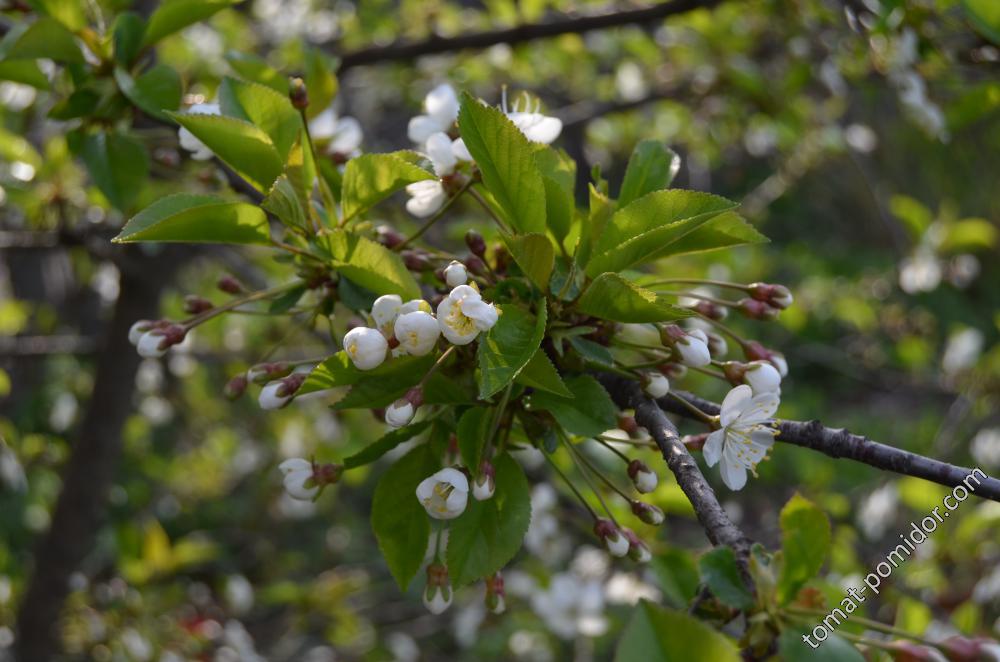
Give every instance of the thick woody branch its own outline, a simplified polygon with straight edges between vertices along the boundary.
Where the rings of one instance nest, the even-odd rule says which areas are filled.
[[[777,441],[791,444],[823,453],[834,458],[845,458],[895,473],[917,477],[949,487],[962,485],[978,496],[1000,502],[1000,480],[989,477],[972,478],[966,483],[972,469],[937,460],[880,443],[842,428],[836,429],[827,427],[817,420],[805,422],[779,420]],[[687,400],[706,413],[716,415],[719,411],[719,405],[689,393],[679,393]],[[675,400],[668,397],[657,401],[662,409],[690,418],[691,412]]]
[[[543,23],[521,25],[509,28],[457,35],[452,37],[433,36],[423,41],[399,41],[383,46],[369,47],[340,55],[338,74],[356,66],[393,61],[408,61],[422,56],[471,49],[484,49],[501,43],[511,45],[572,33],[578,34],[630,24],[643,24],[701,8],[710,8],[718,4],[719,0],[673,0],[668,2],[633,10],[574,17]]]
[[[746,563],[752,542],[727,516],[712,489],[682,442],[674,425],[654,400],[645,396],[636,382],[616,375],[602,374],[598,378],[621,409],[634,408],[636,422],[647,429],[659,448],[668,466],[675,476],[679,485],[691,503],[710,541],[715,545],[727,545],[733,548],[742,565]]]

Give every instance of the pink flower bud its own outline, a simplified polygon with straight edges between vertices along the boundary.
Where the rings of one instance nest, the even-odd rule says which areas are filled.
[[[720,321],[725,319],[728,315],[728,308],[710,301],[700,300],[690,307],[701,315],[709,319]]]
[[[488,461],[485,460],[480,464],[478,477],[474,480],[472,491],[474,498],[479,501],[484,501],[489,499],[495,494],[495,467]]]
[[[766,303],[770,306],[779,309],[784,309],[790,306],[793,301],[793,297],[789,289],[783,285],[762,283],[751,283],[747,288],[748,292],[753,299]]]
[[[292,371],[292,367],[286,362],[267,362],[254,365],[247,371],[247,379],[256,384],[264,384],[270,381],[281,378],[287,375]]]
[[[213,309],[214,305],[206,298],[195,295],[187,295],[184,299],[184,311],[189,314],[195,315],[203,313]]]
[[[654,525],[659,525],[664,521],[665,517],[662,510],[655,506],[641,501],[636,500],[631,502],[631,509],[634,515],[647,524]]]
[[[594,528],[594,532],[611,555],[615,557],[623,557],[629,552],[629,542],[612,522],[606,519],[598,519],[595,523]]]
[[[376,230],[376,235],[377,241],[386,247],[391,249],[394,248],[405,241],[404,236],[394,229],[386,225],[380,225]]]
[[[235,295],[244,291],[243,285],[234,277],[230,275],[223,275],[217,282],[217,288],[223,292]]]
[[[639,563],[648,563],[652,557],[651,553],[647,545],[633,532],[629,529],[623,529],[622,532],[629,545],[627,553],[631,559]]]
[[[482,258],[484,257],[486,250],[486,244],[481,234],[474,230],[470,229],[465,236],[465,242],[472,254]]]
[[[246,390],[248,383],[246,375],[242,373],[231,378],[225,386],[223,392],[225,397],[230,400],[235,400],[242,396]]]
[[[502,576],[499,572],[485,580],[486,589],[485,604],[490,611],[495,614],[500,614],[504,612],[506,607],[505,602],[505,598],[504,581]]]
[[[767,321],[776,319],[780,313],[780,309],[773,307],[765,302],[750,298],[743,298],[738,303],[738,309],[745,317],[756,320]]]
[[[658,482],[658,476],[643,462],[637,459],[633,459],[628,465],[627,472],[637,490],[641,493],[648,493],[655,490]]]

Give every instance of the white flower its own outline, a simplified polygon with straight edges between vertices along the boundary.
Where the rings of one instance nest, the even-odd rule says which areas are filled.
[[[468,480],[463,472],[453,468],[445,468],[425,479],[419,484],[416,490],[416,495],[431,517],[438,519],[454,519],[463,513],[467,505],[469,488]]]
[[[314,470],[311,462],[301,458],[292,458],[284,461],[279,465],[279,469],[284,475],[283,483],[286,490],[292,498],[305,501],[311,501],[316,495],[320,489],[313,479]]]
[[[427,155],[431,161],[435,172],[439,177],[444,177],[453,173],[458,160],[452,148],[452,140],[445,132],[436,132],[427,138],[424,149]]]
[[[474,498],[479,501],[484,501],[492,498],[495,492],[495,478],[493,474],[492,465],[488,471],[484,471],[480,477],[474,481],[472,490]]]
[[[213,157],[213,152],[200,140],[193,135],[187,128],[181,127],[178,134],[180,146],[184,149],[192,153],[191,158],[197,160],[207,160]],[[186,110],[186,114],[213,115],[221,115],[221,110],[219,104],[211,103],[205,104],[195,104]]]
[[[391,333],[395,321],[400,313],[400,309],[403,304],[400,296],[393,294],[381,296],[375,300],[372,306],[371,315],[376,327],[386,333]]]
[[[399,310],[399,315],[403,315],[411,312],[420,311],[432,314],[433,310],[428,302],[422,299],[413,299],[403,304]]]
[[[562,122],[558,118],[547,116],[539,112],[541,102],[537,101],[532,109],[527,94],[516,102],[511,110],[507,109],[506,92],[504,88],[502,102],[502,110],[521,132],[531,141],[545,144],[549,144],[558,138],[562,128]],[[525,107],[522,112],[521,108],[522,99]]]
[[[558,573],[553,575],[547,589],[533,591],[531,598],[532,608],[550,630],[560,638],[570,640],[582,636],[599,636],[607,630],[607,620],[604,615],[604,592],[601,583],[596,580],[584,580],[571,573]]]
[[[137,345],[142,336],[153,327],[153,322],[148,320],[138,320],[130,328],[128,334],[128,340],[133,345]]]
[[[267,383],[262,389],[258,399],[260,407],[265,410],[275,410],[284,407],[292,398],[293,394],[287,393],[287,389],[283,380],[278,380]]]
[[[452,602],[453,592],[450,587],[432,586],[428,586],[424,593],[423,600],[425,606],[433,615],[439,615],[448,609]]]
[[[439,132],[448,132],[452,127],[458,116],[460,105],[455,91],[449,84],[445,83],[436,87],[427,94],[424,101],[425,114],[413,117],[408,123],[408,135],[411,141],[422,144],[433,134]]]
[[[410,197],[405,206],[408,212],[419,218],[426,218],[437,212],[444,204],[448,197],[440,180],[429,179],[412,183],[406,186],[405,190]]]
[[[685,336],[676,341],[675,347],[681,355],[681,362],[685,365],[691,367],[702,367],[711,364],[711,357],[707,343],[707,336],[699,329],[694,329],[688,332]]]
[[[778,371],[780,376],[783,378],[787,376],[788,372],[788,365],[785,356],[779,352],[771,351],[766,360],[772,364]]]
[[[470,344],[481,332],[488,331],[498,321],[498,312],[493,304],[484,302],[479,292],[469,285],[461,285],[454,288],[448,296],[438,305],[437,318],[442,332],[449,341],[457,345]]]
[[[345,334],[343,343],[345,351],[356,368],[364,371],[373,369],[381,365],[385,358],[388,346],[385,336],[378,330],[365,327],[356,327]]]
[[[775,367],[770,363],[766,361],[754,361],[749,363],[743,378],[745,383],[749,385],[752,389],[754,394],[758,394],[770,392],[780,393],[781,375]]]
[[[467,269],[464,264],[458,261],[452,261],[444,270],[445,281],[448,286],[453,288],[467,283],[468,279],[468,274]]]
[[[754,472],[756,465],[765,457],[772,444],[777,431],[763,424],[775,414],[779,404],[779,396],[772,392],[755,395],[749,385],[740,385],[729,391],[722,404],[720,418],[721,428],[710,434],[703,449],[705,459],[709,467],[721,462],[720,468],[723,481],[731,490],[739,490],[745,485],[747,468]]]
[[[363,138],[363,131],[360,124],[355,118],[347,116],[339,118],[333,108],[328,108],[312,119],[309,123],[310,136],[314,140],[328,140],[327,153],[352,156],[357,154]]]
[[[415,356],[424,356],[433,350],[439,338],[441,331],[437,321],[430,313],[419,310],[400,315],[395,321],[394,332],[396,338],[408,354]]]
[[[167,339],[165,334],[162,331],[154,329],[143,333],[139,339],[137,345],[137,351],[139,355],[145,358],[155,358],[162,357],[166,352],[169,345],[166,344]]]
[[[646,374],[647,381],[645,386],[645,390],[648,395],[654,398],[661,398],[667,395],[670,390],[670,384],[667,377],[660,373],[651,373]]]
[[[637,490],[641,493],[648,493],[652,492],[656,489],[658,482],[658,476],[646,464],[639,460],[633,460],[629,463],[627,471]]]
[[[385,421],[391,428],[400,428],[405,426],[411,422],[415,413],[414,405],[404,398],[395,401],[388,406],[385,411]]]

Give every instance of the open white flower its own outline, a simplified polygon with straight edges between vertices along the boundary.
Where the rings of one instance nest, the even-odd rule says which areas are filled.
[[[187,128],[181,127],[178,133],[180,146],[191,153],[191,158],[195,160],[207,160],[212,158],[214,154],[203,142],[192,134]],[[193,105],[186,110],[186,114],[211,115],[221,115],[221,109],[219,104],[213,103],[202,103]]]
[[[499,315],[494,305],[483,300],[478,290],[468,285],[459,285],[453,289],[439,305],[437,311],[438,322],[442,332],[449,342],[458,345],[470,344],[481,332],[488,331],[497,322]]]
[[[562,122],[558,118],[547,116],[539,112],[540,106],[540,101],[536,100],[533,108],[527,94],[518,100],[510,110],[507,106],[506,92],[505,88],[502,95],[502,110],[521,132],[531,141],[545,144],[549,144],[559,137],[562,127]],[[520,108],[523,101],[524,109]]]
[[[379,366],[384,361],[388,348],[387,340],[381,332],[375,329],[364,327],[356,327],[345,334],[343,343],[345,351],[355,367],[361,370],[371,370]]]
[[[309,123],[309,128],[311,139],[319,141],[329,141],[326,149],[327,153],[348,156],[354,156],[358,154],[363,137],[363,131],[359,122],[354,118],[349,116],[339,117],[332,108],[328,108],[312,119]]]
[[[449,132],[458,117],[460,106],[456,92],[449,84],[445,83],[437,86],[426,95],[424,102],[425,114],[413,117],[408,123],[408,135],[411,141],[422,144],[433,134],[439,132]]]
[[[394,323],[400,313],[400,309],[403,304],[400,295],[391,294],[378,297],[373,303],[371,311],[371,316],[377,328],[385,333],[391,333],[393,328]]]
[[[731,490],[738,490],[745,486],[747,469],[754,473],[757,464],[764,459],[778,431],[763,424],[773,416],[779,405],[779,397],[776,393],[770,392],[754,395],[750,386],[744,384],[736,387],[729,392],[722,403],[720,417],[721,428],[710,434],[703,449],[705,459],[709,467],[721,462],[720,470],[723,481]]]
[[[430,179],[411,183],[404,188],[410,197],[405,206],[408,212],[419,218],[429,217],[441,209],[448,197],[441,182],[434,179]]]
[[[468,272],[466,266],[462,263],[458,261],[452,261],[444,270],[445,281],[448,286],[453,288],[467,283],[468,279]]]
[[[284,461],[279,465],[279,469],[284,475],[283,483],[286,490],[291,497],[300,500],[310,501],[315,497],[320,488],[313,478],[314,468],[311,462],[301,458],[292,458]]]
[[[413,299],[406,302],[399,308],[399,315],[402,315],[417,311],[429,313],[434,312],[431,306],[425,299]]]
[[[430,313],[418,310],[400,315],[395,321],[394,330],[396,338],[408,354],[415,356],[423,356],[431,352],[434,348],[440,335],[441,331],[437,321]]]
[[[467,505],[469,490],[468,480],[464,473],[454,468],[445,468],[425,479],[419,484],[416,490],[416,495],[430,516],[436,519],[454,519],[463,513]]]
[[[781,380],[781,376],[777,369],[770,363],[766,361],[761,360],[750,362],[744,374],[744,382],[752,388],[754,394],[758,394],[770,392],[780,393]]]

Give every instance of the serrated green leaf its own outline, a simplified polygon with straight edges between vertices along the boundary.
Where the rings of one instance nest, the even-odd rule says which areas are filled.
[[[779,652],[782,662],[864,662],[866,658],[859,651],[855,646],[835,633],[831,633],[821,644],[811,636],[812,631],[807,628],[801,628],[793,626],[783,631],[779,639]],[[803,635],[810,635],[810,640],[819,647],[813,648],[803,639]]]
[[[514,304],[504,305],[498,321],[485,336],[480,338],[477,352],[479,371],[477,376],[480,399],[487,399],[511,383],[532,357],[539,347],[545,332],[547,313],[544,300],[540,300],[537,316]]]
[[[617,208],[622,209],[634,201],[654,191],[669,188],[681,165],[679,156],[662,142],[657,140],[643,140],[635,147],[628,163],[617,202]]]
[[[291,289],[272,300],[268,307],[268,312],[273,315],[282,314],[294,307],[309,288],[304,284]]]
[[[305,394],[335,388],[352,386],[368,381],[377,382],[381,381],[391,386],[394,391],[408,388],[419,380],[434,361],[434,356],[414,357],[407,356],[394,358],[386,361],[371,371],[362,371],[355,368],[343,349],[323,361],[312,370],[298,393]],[[399,388],[398,384],[407,384]]]
[[[289,151],[299,138],[304,126],[299,111],[293,107],[288,96],[262,84],[225,77],[219,88],[218,95],[221,112],[225,115],[250,122],[267,134],[282,160],[287,159]]]
[[[586,273],[592,277],[604,272],[618,272],[643,262],[652,260],[670,245],[712,218],[735,208],[737,204],[723,198],[702,192],[674,189],[652,192],[614,213],[595,242],[592,256],[587,264]]]
[[[360,451],[344,459],[343,464],[346,469],[356,468],[374,462],[399,445],[419,435],[431,425],[431,421],[424,420],[391,431],[386,434]]]
[[[494,464],[496,471],[496,491],[491,499],[480,501],[470,498],[465,512],[452,522],[449,531],[447,562],[451,579],[455,586],[462,586],[495,573],[511,560],[520,548],[530,521],[531,513],[529,486],[521,466],[506,453],[495,459]]]
[[[576,162],[563,151],[545,145],[535,150],[535,160],[540,172],[542,173],[546,199],[546,219],[547,227],[557,241],[563,241],[570,232],[575,212],[575,201],[574,192],[576,180]]]
[[[742,580],[733,550],[729,547],[718,547],[702,555],[699,561],[699,567],[702,581],[706,584],[716,598],[731,607],[742,610],[749,609],[754,603],[754,599]]]
[[[10,81],[25,84],[40,90],[47,90],[51,88],[47,77],[34,60],[23,59],[25,60],[11,60],[0,62],[0,80]]]
[[[741,658],[738,648],[730,639],[707,624],[683,612],[661,608],[643,599],[633,613],[631,620],[619,640],[614,658],[615,662],[688,662],[695,661],[728,662],[739,662]]]
[[[563,381],[573,397],[567,398],[543,391],[537,391],[529,397],[530,409],[534,411],[546,411],[552,414],[560,425],[571,434],[587,437],[593,437],[617,426],[617,409],[607,392],[594,378],[587,375],[579,375]]]
[[[270,237],[266,214],[256,206],[245,202],[229,201],[213,196],[181,193],[162,198],[129,220],[114,241],[122,243],[141,241],[258,244],[269,244]]]
[[[569,336],[568,340],[571,346],[585,359],[603,366],[614,366],[615,362],[613,356],[608,348],[593,341],[577,336]]]
[[[546,228],[545,191],[540,172],[535,162],[531,143],[501,111],[483,104],[469,95],[464,93],[458,120],[460,132],[467,147],[482,175],[484,185],[492,195],[508,225],[517,231],[544,233]]]
[[[782,532],[782,540],[783,562],[778,582],[779,598],[783,604],[791,601],[805,583],[817,575],[830,549],[831,535],[830,522],[822,510],[810,501],[796,493],[780,511],[780,525]]]
[[[475,407],[465,411],[460,418],[456,430],[456,434],[459,451],[464,465],[474,474],[479,471],[479,466],[482,458],[482,454],[494,413],[493,408]]]
[[[309,228],[309,222],[299,197],[299,193],[291,183],[287,175],[283,174],[276,181],[261,203],[261,207],[273,214],[287,226],[302,228]]]
[[[398,294],[405,300],[420,298],[421,294],[419,286],[413,276],[407,269],[401,257],[380,244],[363,237],[340,230],[335,230],[325,236],[326,244],[336,269],[358,284],[378,295],[391,294]]]
[[[344,219],[354,219],[382,200],[412,183],[434,178],[433,174],[403,158],[406,152],[383,154],[365,154],[348,161],[344,171],[340,197]]]
[[[591,258],[596,242],[601,236],[615,211],[614,203],[591,183],[589,189],[589,210],[587,218],[580,226],[578,243],[574,257],[578,265],[586,266]]]
[[[540,389],[569,399],[573,396],[564,383],[558,372],[543,350],[539,348],[515,379],[517,382],[533,388]]]
[[[555,250],[551,242],[546,236],[534,233],[515,235],[508,235],[504,233],[502,237],[516,263],[534,285],[543,291],[547,291],[555,260]]]
[[[289,94],[289,78],[269,65],[264,59],[254,54],[235,50],[226,52],[224,57],[229,65],[242,79],[256,82],[266,86],[284,95]]]
[[[655,260],[677,255],[703,252],[747,244],[769,242],[768,238],[759,232],[736,212],[726,212],[711,219],[694,230],[655,253],[650,259]]]
[[[220,159],[257,189],[262,192],[269,190],[275,180],[283,171],[283,161],[268,135],[259,128],[246,121],[230,117],[212,115],[181,113],[169,113],[170,117],[186,128],[203,143]]]
[[[117,133],[102,132],[88,134],[74,133],[70,135],[69,144],[72,151],[83,160],[87,167],[90,177],[98,188],[117,209],[127,211],[145,184],[149,169],[148,155],[143,145],[129,135]]]
[[[441,468],[441,460],[433,451],[431,445],[425,443],[415,448],[391,466],[381,477],[374,492],[371,516],[372,526],[380,549],[393,577],[401,589],[405,590],[423,563],[430,532],[430,526],[427,514],[415,493],[420,482]]]
[[[691,311],[671,304],[651,290],[644,289],[614,273],[604,273],[597,277],[583,293],[577,303],[577,307],[581,312],[603,319],[620,322],[663,322],[676,320],[691,316]]]
[[[436,358],[432,355],[418,357],[399,357],[386,362],[378,368],[367,373],[353,385],[347,394],[333,405],[333,409],[340,410],[359,408],[368,409],[385,407],[401,397],[411,388],[416,385],[427,372]],[[426,404],[434,404],[429,398],[425,397]]]
[[[180,77],[172,67],[159,63],[135,79],[123,68],[117,67],[114,73],[115,79],[122,93],[134,104],[149,115],[161,119],[168,119],[166,111],[174,111],[179,107],[183,91]]]
[[[335,67],[330,58],[317,48],[307,48],[305,55],[305,81],[310,103],[306,111],[307,117],[311,119],[328,109],[336,97],[339,87],[337,79],[334,73]]]
[[[16,22],[0,42],[0,60],[30,60],[45,58],[59,62],[72,63],[84,63],[84,57],[77,44],[73,33],[57,20],[49,17],[43,17],[31,22]]]
[[[238,3],[240,0],[163,0],[149,18],[142,45],[149,46],[167,36],[179,31],[188,26],[207,19],[219,11]]]

